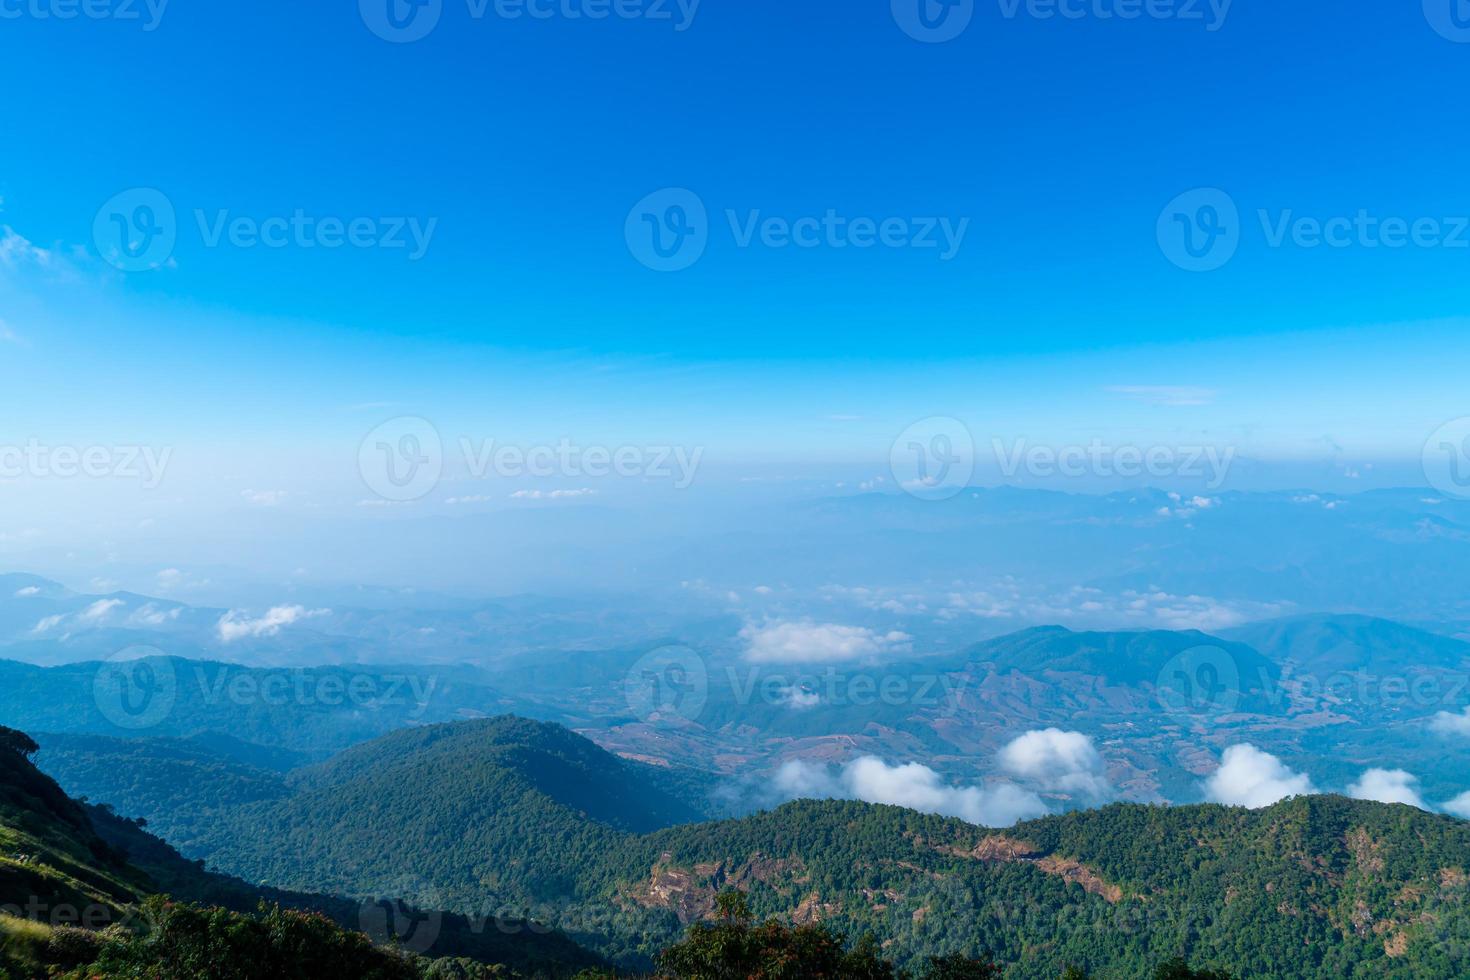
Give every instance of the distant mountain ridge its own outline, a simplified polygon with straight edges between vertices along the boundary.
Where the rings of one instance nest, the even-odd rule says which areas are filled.
[[[133,683],[131,661],[90,661],[46,667],[0,659],[0,722],[28,731],[128,736],[141,734],[186,737],[208,734],[321,759],[342,748],[412,724],[500,714],[512,710],[534,715],[539,709],[473,679],[475,672],[452,669],[354,665],[290,668],[252,667],[229,663],[168,657],[147,657],[139,661],[150,668],[151,684]],[[137,702],[147,714],[130,717],[122,699]]]
[[[1381,673],[1428,669],[1463,670],[1470,666],[1470,643],[1389,620],[1361,615],[1313,614],[1266,621],[1220,631],[1220,636],[1251,646],[1281,665],[1290,664],[1296,671],[1324,675],[1340,671],[1367,670]]]
[[[283,772],[401,728],[510,713],[568,724],[624,757],[664,763],[665,775],[694,782],[758,776],[793,758],[839,763],[864,755],[931,763],[958,778],[987,778],[1002,744],[1034,728],[1058,727],[1098,738],[1112,766],[1112,781],[1140,801],[1198,799],[1201,765],[1233,742],[1249,741],[1341,788],[1370,766],[1405,768],[1442,800],[1460,793],[1470,758],[1470,741],[1437,736],[1428,723],[1439,712],[1459,713],[1470,703],[1470,664],[1456,666],[1466,643],[1399,624],[1353,616],[1316,615],[1221,631],[1080,631],[1057,626],[1031,628],[975,644],[956,654],[869,664],[753,664],[735,652],[700,654],[708,683],[697,717],[652,723],[634,714],[624,681],[648,647],[617,648],[594,655],[565,652],[491,671],[468,667],[381,668],[348,666],[272,670],[173,658],[158,662],[157,674],[175,679],[167,709],[136,728],[99,698],[98,679],[106,664],[86,663],[44,668],[0,660],[0,723],[45,733],[224,739],[215,753],[256,768]],[[898,694],[877,696],[880,681]]]

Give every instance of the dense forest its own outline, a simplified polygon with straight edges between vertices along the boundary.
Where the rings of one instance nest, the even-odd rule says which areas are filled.
[[[264,976],[296,980],[480,980],[521,977],[564,977],[597,980],[638,975],[677,980],[778,980],[817,977],[858,980],[1000,980],[1002,968],[985,955],[929,955],[910,970],[895,963],[871,933],[852,941],[827,924],[756,918],[743,892],[727,888],[715,896],[710,911],[655,954],[647,970],[621,971],[544,928],[516,928],[481,937],[466,919],[431,912],[436,944],[440,932],[465,955],[430,955],[412,948],[412,933],[376,936],[343,924],[340,903],[328,897],[255,889],[241,881],[209,873],[145,831],[139,823],[69,798],[29,761],[39,746],[22,732],[0,728],[0,919],[0,977],[10,980],[244,980]],[[1158,963],[1152,974],[1162,980],[1221,979],[1224,974],[1191,970],[1181,959]],[[180,901],[151,892],[160,886],[196,900]],[[1080,967],[1068,966],[1062,980],[1087,977]]]
[[[876,935],[896,969],[918,971],[932,957],[986,955],[1014,978],[1048,980],[1073,967],[1099,978],[1135,978],[1178,956],[1202,968],[1251,977],[1450,977],[1466,971],[1466,873],[1470,863],[1470,824],[1407,807],[1324,796],[1297,798],[1257,811],[1212,805],[1169,807],[1120,804],[1032,821],[1001,833],[896,807],[840,801],[800,801],[740,819],[701,822],[698,804],[681,799],[661,770],[615,757],[560,726],[504,717],[404,730],[356,747],[322,764],[262,780],[263,769],[244,769],[233,804],[225,768],[166,757],[166,772],[196,771],[211,816],[190,835],[192,855],[241,878],[299,892],[394,897],[453,914],[487,934],[504,921],[537,921],[629,972],[653,969],[660,952],[713,912],[720,892],[737,887],[756,917],[827,928],[850,939]],[[163,784],[135,767],[128,778],[149,794]]]

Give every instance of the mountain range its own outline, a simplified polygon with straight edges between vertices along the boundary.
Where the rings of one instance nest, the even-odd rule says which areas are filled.
[[[1077,631],[1058,626],[1029,628],[946,654],[921,655],[903,650],[878,658],[816,663],[753,660],[744,649],[703,648],[674,640],[594,651],[555,651],[495,668],[468,665],[275,668],[158,657],[42,667],[0,660],[0,722],[45,735],[94,734],[130,738],[213,738],[225,757],[268,769],[322,761],[337,751],[401,728],[510,713],[566,724],[619,755],[655,764],[705,784],[725,783],[714,810],[735,815],[756,804],[739,786],[792,762],[840,765],[865,756],[924,764],[960,780],[998,775],[998,753],[1010,740],[1040,728],[1076,731],[1096,741],[1119,798],[1148,802],[1194,802],[1219,753],[1234,743],[1252,743],[1332,787],[1344,788],[1368,768],[1404,769],[1419,779],[1430,798],[1447,799],[1464,791],[1463,774],[1470,766],[1470,740],[1449,735],[1436,720],[1461,716],[1470,701],[1470,643],[1400,623],[1357,616],[1316,615],[1269,621],[1213,634],[1187,630]],[[699,688],[697,711],[641,703],[652,665],[686,670]],[[1056,806],[1085,803],[1061,792]],[[264,750],[276,751],[285,762],[262,760]]]
[[[712,911],[719,891],[739,887],[759,915],[826,924],[848,935],[876,934],[899,963],[947,953],[985,951],[1018,978],[1057,977],[1068,964],[1082,965],[1097,977],[1135,977],[1175,954],[1246,977],[1449,977],[1466,965],[1455,957],[1470,929],[1465,902],[1470,857],[1470,823],[1408,807],[1325,796],[1301,796],[1258,811],[1209,805],[1167,807],[1121,804],[1051,816],[1000,831],[901,808],[848,801],[798,801],[736,820],[706,821],[649,777],[650,768],[619,759],[559,726],[509,717],[432,726],[385,736],[285,778],[283,794],[218,807],[191,851],[220,869],[273,887],[360,897],[392,893],[420,907],[444,908],[473,922],[534,919],[630,970],[647,969],[655,952]]]

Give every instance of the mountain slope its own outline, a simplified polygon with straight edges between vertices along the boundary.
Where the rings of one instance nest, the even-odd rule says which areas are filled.
[[[302,771],[291,778],[295,787],[310,792],[331,792],[366,778],[381,780],[408,758],[412,767],[430,769],[434,778],[451,783],[468,770],[485,767],[510,769],[524,776],[532,790],[591,819],[617,829],[637,832],[699,819],[698,813],[650,784],[647,767],[618,758],[559,725],[536,722],[512,716],[406,729],[348,750],[321,765]]]
[[[146,818],[155,831],[186,852],[219,808],[288,796],[284,775],[226,758],[208,740],[171,738],[126,739],[97,735],[62,735],[38,733],[35,738],[41,749],[35,756],[36,765],[57,779],[71,795],[111,804],[120,812]]]
[[[1280,664],[1292,663],[1297,673],[1325,677],[1335,673],[1365,670],[1382,675],[1417,670],[1463,670],[1470,665],[1470,643],[1407,626],[1396,622],[1367,616],[1318,614],[1266,621],[1224,631],[1221,635],[1251,646]]]
[[[600,961],[557,932],[511,917],[475,920],[409,907],[397,901],[362,903],[319,895],[256,888],[240,880],[207,872],[134,822],[119,817],[106,807],[86,806],[72,799],[28,760],[36,744],[15,730],[0,729],[0,977],[49,976],[49,969],[69,969],[97,959],[84,976],[167,976],[182,979],[258,976],[263,964],[277,962],[276,977],[321,977],[324,963],[360,976],[425,980],[431,977],[505,975],[481,964],[503,964],[539,976],[566,975]],[[159,951],[181,952],[200,940],[200,932],[218,929],[240,957],[221,963],[218,947],[211,949],[208,972],[187,969]],[[457,965],[372,946],[366,931],[378,942],[436,956],[473,958]],[[150,895],[165,889],[176,899],[219,907],[222,912],[165,904]],[[255,912],[262,900],[294,911]],[[285,939],[311,944],[315,951],[310,957]],[[256,946],[249,956],[240,945],[247,935]]]
[[[97,835],[84,808],[68,797],[52,780],[38,771],[25,757],[32,746],[20,741],[20,733],[6,733],[0,744],[0,894],[7,912],[29,909],[93,909],[101,923],[119,921],[126,906],[136,902],[148,885],[148,878]]]
[[[638,832],[700,819],[699,813],[665,793],[644,766],[619,759],[560,726],[508,717],[404,730],[347,751],[324,764],[292,775],[290,797],[244,805],[219,818],[194,851],[223,869],[274,885],[357,895],[401,893],[461,911],[483,913],[503,908],[505,901],[528,917],[535,902],[572,894],[589,863]],[[426,889],[422,895],[403,891],[405,879]],[[274,850],[257,847],[262,836],[280,843]]]
[[[1470,938],[1470,824],[1413,809],[1330,797],[1297,798],[1257,812],[1211,805],[1168,808],[1123,804],[1051,817],[999,832],[899,808],[838,801],[801,801],[741,820],[673,826],[640,835],[630,829],[652,817],[628,806],[643,790],[620,792],[599,808],[563,795],[564,775],[585,763],[606,786],[621,770],[567,731],[514,718],[401,733],[357,749],[293,781],[293,798],[241,807],[222,818],[212,860],[254,879],[314,889],[370,891],[398,881],[413,900],[469,913],[528,907],[627,967],[641,967],[686,924],[708,914],[722,888],[745,889],[757,914],[828,922],[850,934],[874,932],[901,963],[936,954],[987,952],[1010,965],[1010,978],[1054,978],[1067,962],[1086,964],[1098,978],[1134,978],[1174,954],[1250,977],[1450,977],[1466,963],[1452,959]]]
[[[997,669],[1039,674],[1047,672],[1096,676],[1116,685],[1156,686],[1169,680],[1169,670],[1193,654],[1229,665],[1243,684],[1242,710],[1268,712],[1272,709],[1264,697],[1270,684],[1281,676],[1276,664],[1251,647],[1197,631],[1078,632],[1057,626],[1032,628],[981,643],[967,652],[970,661],[992,665]]]
[[[1257,811],[1211,806],[1164,808],[1125,804],[1049,817],[999,833],[895,808],[852,803],[800,802],[746,820],[661,832],[644,842],[655,863],[625,894],[643,904],[674,909],[683,920],[705,913],[716,889],[730,880],[749,888],[758,909],[829,921],[851,932],[873,931],[902,952],[965,952],[983,948],[1011,967],[1007,977],[1055,977],[1066,963],[1084,964],[1098,977],[1138,977],[1156,961],[1178,954],[1243,977],[1444,977],[1464,975],[1463,943],[1470,935],[1465,873],[1470,862],[1470,824],[1414,810],[1335,797],[1307,797]]]

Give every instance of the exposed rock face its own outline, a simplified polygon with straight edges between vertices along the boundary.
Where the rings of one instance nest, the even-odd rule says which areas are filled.
[[[1119,886],[1107,882],[1091,868],[1075,860],[1054,855],[1037,856],[1037,848],[1030,844],[1001,834],[986,836],[973,849],[949,848],[949,852],[978,860],[1001,863],[1022,862],[1030,864],[1045,873],[1058,876],[1081,887],[1088,893],[1097,895],[1114,905],[1123,899],[1123,891]]]
[[[798,860],[770,858],[757,853],[742,862],[723,861],[697,864],[690,868],[674,866],[672,855],[665,853],[652,869],[648,881],[632,890],[629,896],[633,902],[646,907],[672,909],[684,925],[708,917],[714,912],[717,894],[731,888],[747,892],[753,883],[760,883],[784,893],[794,893],[797,887],[811,880],[803,863]],[[816,893],[804,897],[793,914],[795,921],[814,921],[833,912],[838,906],[822,903]]]

